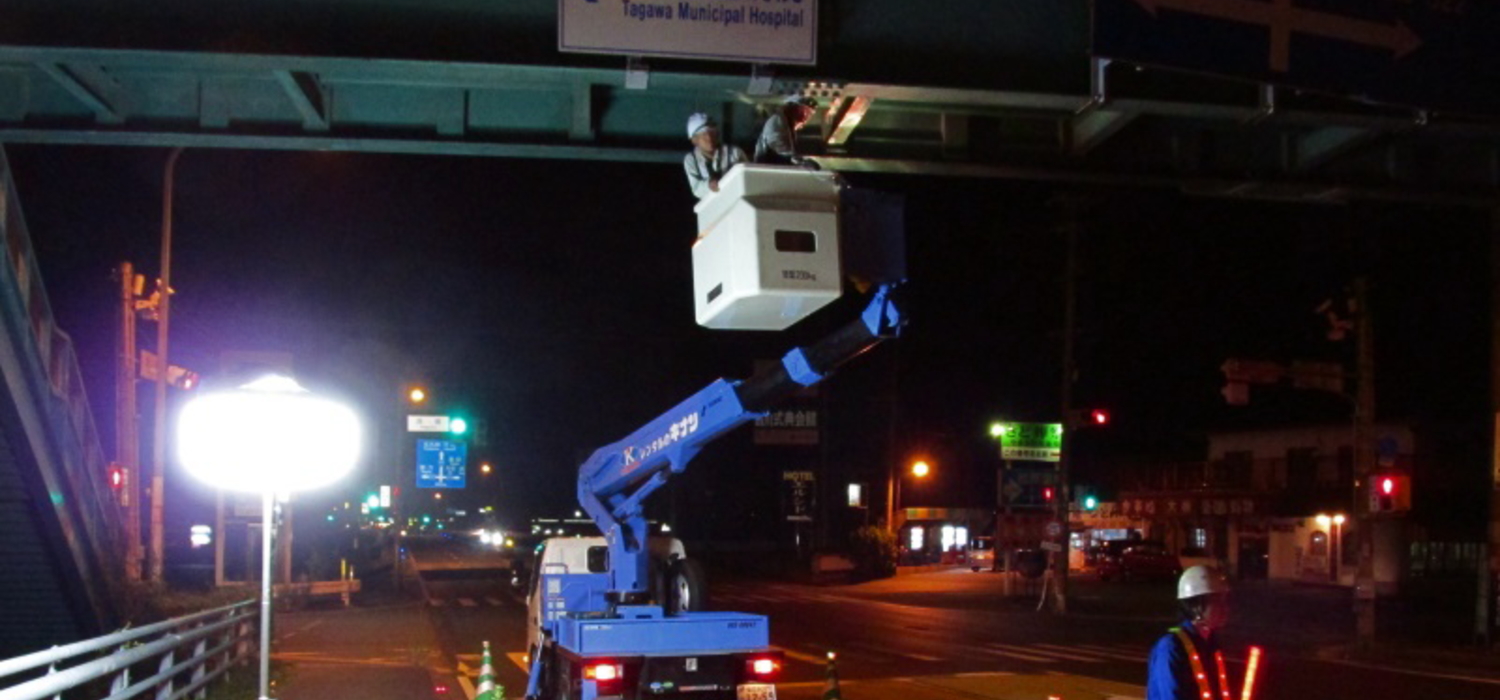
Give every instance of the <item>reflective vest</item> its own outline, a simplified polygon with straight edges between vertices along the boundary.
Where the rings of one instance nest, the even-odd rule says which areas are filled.
[[[1178,638],[1188,655],[1192,671],[1200,692],[1201,700],[1214,700],[1211,684],[1209,680],[1200,655],[1190,635],[1180,627],[1174,627],[1169,631]],[[1224,658],[1222,651],[1216,651],[1214,655],[1218,676],[1218,686],[1223,700],[1232,700]]]

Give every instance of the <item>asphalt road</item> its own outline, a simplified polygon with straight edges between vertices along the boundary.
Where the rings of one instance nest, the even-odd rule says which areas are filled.
[[[849,699],[998,698],[1144,698],[1145,658],[1150,645],[1171,623],[1170,584],[1073,581],[1071,613],[1065,617],[1035,612],[1036,594],[1001,597],[1002,575],[954,570],[849,586],[822,586],[731,580],[711,584],[711,608],[766,614],[772,621],[772,642],[784,650],[788,659],[778,695],[783,699],[822,698],[827,672],[826,652],[835,651],[842,694]],[[419,647],[428,633],[433,654],[427,665],[434,685],[449,688],[434,697],[469,698],[478,673],[483,642],[491,642],[497,677],[510,698],[523,694],[524,604],[494,552],[482,554],[457,541],[412,548],[424,569],[420,605],[394,608],[413,614],[387,616],[391,632]],[[1243,649],[1251,641],[1267,648],[1256,697],[1268,699],[1489,698],[1500,696],[1500,680],[1461,673],[1423,671],[1315,658],[1319,638],[1302,630],[1310,614],[1277,601],[1269,611],[1253,594],[1237,613],[1245,624],[1225,638],[1234,678],[1243,673]],[[377,646],[370,659],[398,660],[391,645]],[[395,630],[397,624],[426,626],[427,632]],[[1314,611],[1327,605],[1310,598],[1299,603]],[[326,613],[354,617],[360,610]]]

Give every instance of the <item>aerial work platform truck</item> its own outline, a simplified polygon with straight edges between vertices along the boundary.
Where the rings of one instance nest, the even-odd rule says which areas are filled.
[[[743,381],[718,379],[624,438],[595,451],[578,470],[577,500],[602,531],[603,538],[554,538],[543,542],[528,603],[528,699],[547,700],[669,698],[774,700],[783,656],[770,645],[769,622],[764,615],[703,610],[703,571],[675,538],[650,537],[644,511],[645,499],[682,471],[707,443],[763,415],[794,392],[823,380],[839,366],[900,332],[906,321],[895,295],[900,279],[876,279],[878,283],[859,317],[811,346],[792,349],[775,365]],[[834,246],[834,284],[840,284],[837,262],[838,208],[836,191],[829,222],[796,222],[777,216],[739,215],[708,236],[737,233],[730,229],[780,221],[783,231],[815,233],[823,246]],[[767,212],[779,201],[797,211],[816,205],[752,186],[725,185],[718,197],[759,197],[756,206]],[[773,175],[783,186],[823,192],[829,180],[824,173],[787,169]],[[752,317],[780,317],[789,304],[783,300],[760,306]],[[719,208],[727,213],[740,204],[726,199]],[[755,307],[754,290],[737,296]],[[801,301],[790,316],[803,317]],[[776,223],[768,229],[775,249]],[[806,236],[794,246],[807,247]]]

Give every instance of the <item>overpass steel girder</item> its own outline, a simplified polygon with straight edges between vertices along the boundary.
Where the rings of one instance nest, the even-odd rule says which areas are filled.
[[[1093,67],[1101,73],[1094,89],[1077,94],[902,85],[777,77],[769,94],[753,94],[745,76],[652,70],[648,89],[628,89],[624,69],[101,49],[0,46],[0,142],[351,151],[677,163],[688,148],[680,128],[687,114],[701,110],[719,119],[728,142],[753,144],[764,110],[792,92],[815,96],[824,107],[803,137],[808,151],[829,167],[851,171],[1006,178],[1100,185],[1166,187],[1203,195],[1321,201],[1374,198],[1492,206],[1500,189],[1500,125],[1315,97],[1284,94],[1250,85],[1194,78],[1113,63]],[[1106,69],[1117,77],[1106,96],[1098,86]]]

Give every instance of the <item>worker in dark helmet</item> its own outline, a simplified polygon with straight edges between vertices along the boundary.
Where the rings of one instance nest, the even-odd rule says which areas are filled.
[[[817,169],[817,163],[799,154],[796,144],[796,135],[810,120],[817,108],[817,102],[811,98],[794,95],[786,98],[772,113],[765,122],[754,149],[754,162],[761,164],[796,165]]]
[[[691,190],[696,197],[702,199],[719,190],[719,180],[735,165],[746,161],[746,153],[740,147],[722,144],[717,124],[706,114],[700,112],[690,115],[687,124],[687,134],[694,147],[684,160],[684,168]]]
[[[1229,584],[1223,573],[1216,568],[1199,565],[1190,567],[1181,574],[1177,587],[1177,599],[1183,622],[1170,630],[1153,647],[1148,662],[1147,700],[1228,700],[1231,696],[1224,657],[1215,638],[1229,621]]]

